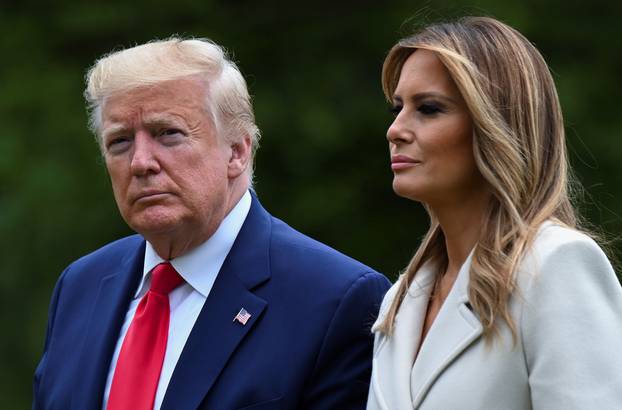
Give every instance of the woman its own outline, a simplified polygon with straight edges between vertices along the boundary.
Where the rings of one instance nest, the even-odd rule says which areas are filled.
[[[394,176],[393,185],[396,194],[424,204],[432,224],[407,268],[386,296],[373,330],[375,334],[374,365],[367,409],[469,409],[622,409],[622,291],[611,265],[597,244],[577,227],[577,218],[569,197],[568,171],[563,123],[557,93],[546,63],[534,46],[517,31],[492,18],[467,17],[451,23],[430,26],[392,47],[385,61],[382,78],[385,95],[392,104],[395,118],[387,133]]]

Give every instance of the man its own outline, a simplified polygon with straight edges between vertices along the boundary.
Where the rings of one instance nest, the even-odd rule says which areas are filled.
[[[61,275],[52,298],[44,353],[35,375],[33,408],[40,409],[281,409],[364,409],[370,373],[372,340],[369,331],[389,282],[373,270],[299,233],[266,212],[249,188],[252,178],[252,160],[259,136],[245,82],[235,65],[227,59],[220,47],[208,41],[172,39],[138,46],[103,57],[89,72],[86,96],[91,108],[91,125],[98,138],[120,213],[129,226],[139,234],[118,240],[74,262]]]

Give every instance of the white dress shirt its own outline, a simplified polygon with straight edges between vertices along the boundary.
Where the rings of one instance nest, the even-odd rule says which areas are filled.
[[[170,310],[170,319],[166,351],[153,408],[159,410],[172,375],[186,342],[213,285],[217,275],[237,236],[249,211],[251,204],[251,197],[248,190],[236,205],[224,219],[215,233],[205,242],[189,252],[169,261],[186,282],[169,294]],[[130,304],[124,321],[111,363],[104,392],[103,409],[106,409],[114,372],[122,344],[140,301],[149,289],[152,269],[164,261],[156,252],[148,241],[146,246],[142,279]]]

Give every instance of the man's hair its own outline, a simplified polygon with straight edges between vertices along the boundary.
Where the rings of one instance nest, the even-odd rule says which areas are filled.
[[[248,170],[251,181],[253,168],[252,161],[261,135],[255,121],[251,100],[246,83],[236,64],[230,60],[224,49],[208,39],[187,39],[172,37],[166,40],[160,40],[151,42],[108,54],[97,60],[87,73],[85,96],[88,104],[89,118],[89,126],[101,146],[102,107],[107,97],[114,93],[190,76],[195,76],[206,83],[206,110],[211,116],[219,137],[232,142],[238,141],[246,136],[250,137],[252,142],[251,159]]]

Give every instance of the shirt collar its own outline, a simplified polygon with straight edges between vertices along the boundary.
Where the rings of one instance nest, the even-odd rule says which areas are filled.
[[[187,253],[169,261],[176,270],[193,289],[207,297],[219,271],[235,240],[248,214],[251,204],[251,196],[248,189],[235,206],[223,220],[216,231],[209,239]],[[165,262],[155,251],[151,244],[147,241],[146,246],[142,279],[133,298],[138,298],[146,293],[150,284],[150,271],[160,263]]]

